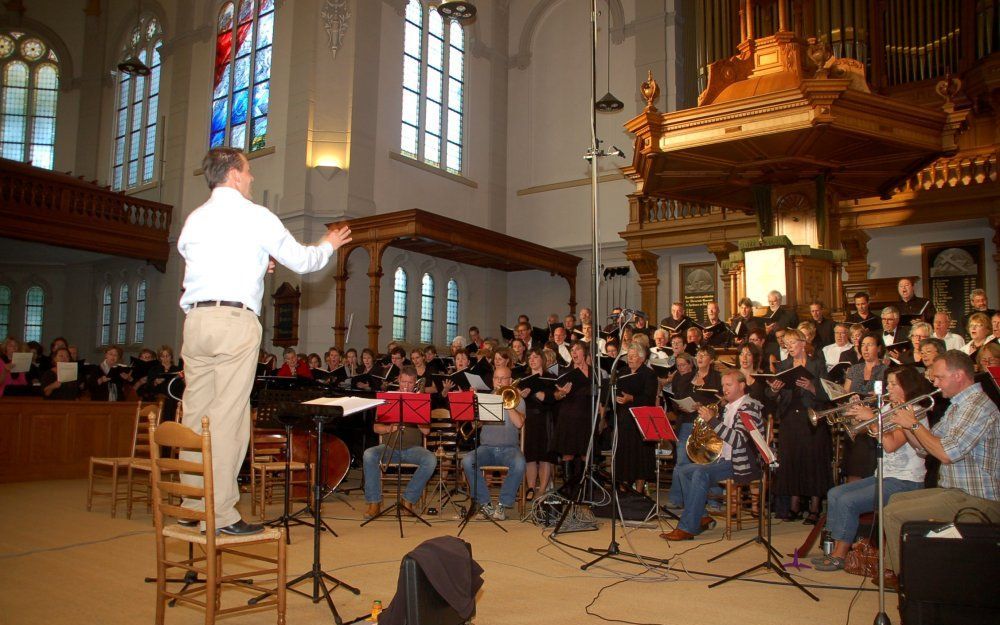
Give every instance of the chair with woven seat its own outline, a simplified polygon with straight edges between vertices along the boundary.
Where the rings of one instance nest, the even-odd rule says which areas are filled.
[[[131,460],[127,463],[127,485],[126,490],[127,518],[132,519],[133,506],[137,501],[145,504],[147,513],[151,511],[151,464],[149,423],[159,424],[163,406],[162,398],[158,403],[146,406],[140,409],[139,424],[136,430],[133,442],[133,452]]]
[[[724,536],[727,540],[731,539],[733,530],[739,531],[743,529],[744,516],[749,512],[749,516],[759,524],[760,511],[762,507],[760,501],[761,479],[757,479],[744,484],[737,484],[732,478],[720,481],[725,490],[724,499],[724,515],[725,525]],[[772,445],[773,431],[773,416],[768,416],[766,423],[765,440]],[[756,453],[756,449],[751,449],[751,453]]]
[[[152,491],[157,560],[156,625],[162,625],[168,600],[204,608],[206,625],[213,624],[217,616],[274,606],[277,610],[277,624],[285,624],[286,572],[286,546],[283,528],[265,528],[262,533],[247,535],[216,535],[211,443],[208,417],[203,417],[201,434],[172,421],[158,426],[150,421]],[[222,591],[224,586],[259,592],[274,592],[273,598],[250,606],[244,601],[229,607],[222,607]],[[168,590],[166,580],[169,569],[179,569],[198,576],[205,582],[186,586],[176,592]],[[242,567],[247,559],[259,561],[263,567],[228,575],[223,572],[223,555],[238,556]],[[174,450],[201,452],[201,462],[195,462],[160,456],[160,445]],[[180,559],[171,559],[168,541],[195,546],[195,551],[184,550],[188,557]],[[171,504],[166,499],[175,497],[203,501],[204,511]],[[200,486],[162,479],[166,473],[180,473],[199,478]],[[245,548],[266,543],[276,543],[276,555],[272,557],[249,551]],[[276,589],[267,588],[246,579],[275,575]],[[166,523],[168,517],[204,524],[204,533],[198,528]]]
[[[87,512],[92,510],[94,498],[108,497],[111,503],[110,512],[112,518],[116,517],[118,503],[127,501],[127,480],[120,480],[122,472],[127,472],[130,462],[136,458],[137,442],[147,436],[146,429],[147,419],[143,418],[142,413],[143,406],[141,402],[136,402],[136,414],[133,425],[133,430],[129,455],[116,457],[91,457],[89,461],[88,478]],[[98,489],[99,483],[105,480],[110,481],[110,490],[104,491]],[[124,486],[125,490],[120,489]]]

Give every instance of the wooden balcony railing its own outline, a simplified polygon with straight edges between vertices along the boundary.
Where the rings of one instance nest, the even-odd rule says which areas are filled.
[[[899,193],[937,189],[963,187],[986,184],[996,184],[998,179],[998,157],[1000,153],[994,146],[987,149],[961,153],[949,158],[941,158],[913,175],[896,188],[894,192]]]
[[[2,236],[107,254],[146,260],[163,270],[169,256],[168,236],[170,231],[172,206],[118,193],[63,173],[49,171],[14,161],[0,159],[0,232]]]

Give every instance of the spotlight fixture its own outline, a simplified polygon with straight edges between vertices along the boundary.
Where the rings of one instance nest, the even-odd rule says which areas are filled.
[[[337,174],[342,171],[342,168],[336,165],[317,165],[312,168],[317,171],[323,178],[329,181]]]
[[[619,100],[609,91],[599,100],[595,104],[596,110],[602,112],[616,112],[622,110],[624,106],[623,102]]]
[[[130,75],[143,76],[147,76],[151,74],[151,69],[134,55],[131,55],[116,66],[120,72]]]
[[[460,22],[464,22],[470,20],[475,17],[477,11],[476,7],[471,1],[465,0],[446,0],[437,6],[438,13],[445,19],[452,19]]]

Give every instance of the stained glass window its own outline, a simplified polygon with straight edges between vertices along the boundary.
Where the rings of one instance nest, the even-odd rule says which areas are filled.
[[[447,285],[446,331],[449,345],[458,334],[458,326],[459,292],[457,283],[454,279],[450,279]]]
[[[274,0],[240,0],[238,13],[234,2],[226,2],[220,10],[217,22],[216,48],[209,139],[210,148],[225,145],[253,152],[266,146],[267,122],[274,22]]]
[[[0,156],[48,169],[53,168],[57,104],[59,84],[58,57],[45,42],[35,36],[19,31],[0,32]]]
[[[24,336],[24,341],[41,341],[44,310],[44,290],[38,286],[32,286],[27,291],[25,297],[25,313]]]
[[[410,0],[406,8],[404,28],[403,84],[400,152],[458,175],[462,172],[463,154],[464,53],[464,32],[458,22],[445,22],[435,9],[419,0]]]
[[[129,303],[129,288],[127,283],[122,283],[119,290],[117,328],[117,335],[116,342],[120,344],[124,344],[127,338]]]
[[[0,285],[0,339],[8,336],[10,316],[10,310],[12,298],[12,293],[10,288],[6,286]]]
[[[137,286],[136,292],[135,311],[135,319],[133,331],[133,343],[140,344],[144,341],[144,326],[146,310],[147,288],[147,284],[146,280],[140,280]]]
[[[108,345],[110,342],[111,318],[112,299],[110,286],[106,285],[103,290],[102,301],[101,324],[101,332],[100,345]]]
[[[134,76],[119,71],[116,104],[111,180],[113,189],[118,190],[135,187],[153,181],[154,177],[158,122],[159,118],[158,101],[161,70],[160,51],[163,35],[157,19],[145,15],[135,27],[121,53],[122,60],[132,56],[136,57],[151,69],[150,76]]]
[[[421,319],[420,340],[424,343],[433,343],[433,337],[434,296],[434,280],[432,276],[425,273],[422,279],[421,302]]]
[[[406,271],[402,268],[398,267],[394,275],[393,319],[392,334],[393,340],[405,340],[406,328],[407,302],[407,296],[408,280]]]

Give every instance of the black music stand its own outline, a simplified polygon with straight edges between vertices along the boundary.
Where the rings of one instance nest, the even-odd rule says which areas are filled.
[[[285,528],[286,543],[290,545],[290,524],[312,526],[311,522],[299,518],[295,515],[290,514],[291,469],[292,445],[293,447],[292,429],[298,419],[291,415],[284,415],[275,409],[273,419],[284,427],[286,444],[283,486],[283,507],[281,516],[264,522],[264,525],[271,527],[281,526]],[[272,410],[271,406],[260,405],[257,410],[259,415],[262,410]],[[324,523],[323,529],[330,531],[334,536],[338,535]],[[295,514],[302,514],[308,507]]]
[[[765,468],[762,477],[761,492],[760,496],[763,503],[759,518],[758,531],[756,536],[728,550],[709,559],[708,562],[713,562],[747,545],[758,544],[765,548],[765,561],[750,568],[712,583],[708,587],[713,588],[727,582],[743,578],[759,569],[770,570],[817,602],[819,598],[794,579],[785,569],[781,562],[783,556],[773,545],[771,541],[770,503],[768,490],[774,471],[778,464],[777,458],[767,445],[763,438],[751,438]],[[748,415],[738,414],[748,432],[757,431]]]
[[[659,457],[660,445],[665,441],[677,441],[676,435],[671,426],[664,410],[661,406],[632,407],[630,411],[643,437],[643,441],[656,443],[654,454],[656,465],[655,506],[645,519],[647,522],[655,518],[659,525],[660,517],[666,515],[678,521],[678,516],[660,507],[660,482],[661,462]]]
[[[481,423],[479,402],[477,395],[473,390],[464,392],[452,392],[448,394],[452,420],[458,422],[472,422],[475,434],[475,444],[473,466],[473,474],[474,478],[470,484],[471,500],[469,508],[459,525],[457,536],[460,536],[470,521],[480,509],[477,499],[479,466],[478,465],[478,450],[480,446],[480,427]],[[505,533],[509,531],[498,523],[492,516],[484,515],[486,519]],[[501,424],[504,418],[501,413]]]
[[[391,392],[379,392],[376,397],[385,402],[377,407],[376,423],[396,425],[398,434],[393,442],[391,452],[396,458],[396,502],[362,523],[362,527],[394,510],[399,526],[400,538],[404,538],[402,520],[401,489],[402,477],[402,430],[407,424],[418,426],[430,426],[430,397],[423,393]],[[430,523],[417,513],[415,509],[410,512],[419,521],[430,527]],[[383,461],[385,457],[385,451],[390,450],[387,444],[383,450]],[[380,465],[386,463],[380,461]]]
[[[289,581],[286,586],[287,590],[311,599],[313,603],[319,603],[320,599],[325,599],[337,625],[341,625],[343,622],[331,598],[331,592],[339,587],[343,587],[356,595],[360,595],[360,590],[322,570],[320,552],[322,529],[327,524],[321,519],[322,491],[325,485],[321,483],[323,472],[323,445],[317,445],[316,466],[316,475],[313,481],[313,503],[312,507],[313,519],[313,562],[310,570]],[[344,416],[344,407],[335,405],[290,404],[278,408],[283,412],[311,418],[314,422],[318,441],[323,441],[323,426],[335,418]],[[308,594],[293,587],[307,580],[312,580],[312,592]],[[274,590],[250,599],[247,605],[255,605],[263,599],[278,591]],[[332,583],[332,587],[327,586],[328,581]]]

